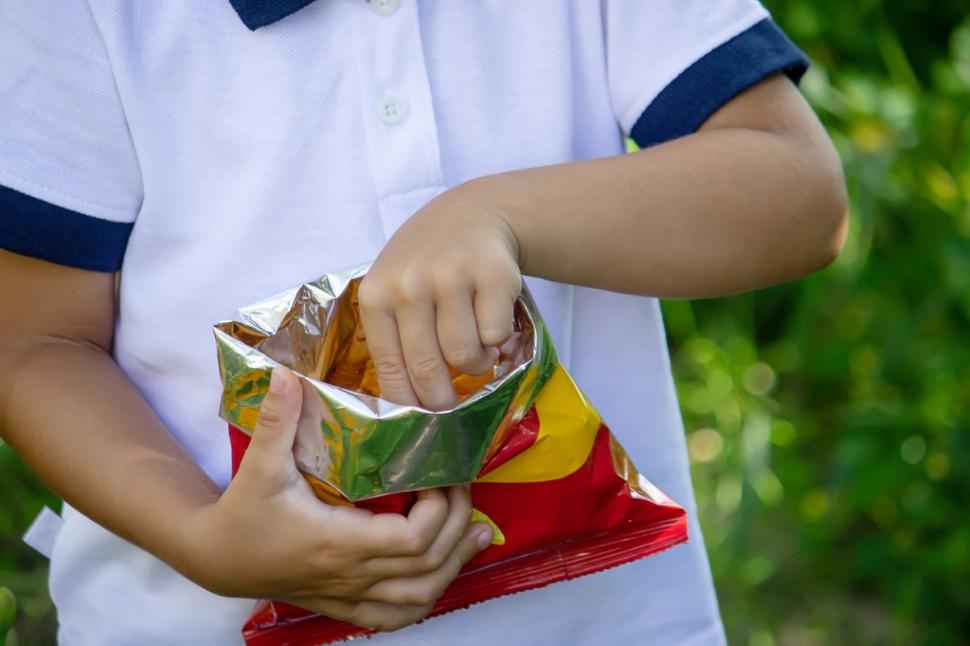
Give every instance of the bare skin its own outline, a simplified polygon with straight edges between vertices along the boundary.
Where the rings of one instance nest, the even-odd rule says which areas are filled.
[[[445,192],[413,216],[387,244],[361,288],[364,324],[387,398],[441,409],[455,403],[446,364],[472,374],[485,371],[494,358],[494,349],[511,334],[512,306],[524,274],[631,293],[679,298],[727,294],[796,278],[830,264],[842,246],[847,219],[844,180],[830,141],[804,101],[787,80],[775,77],[738,96],[713,115],[698,133],[632,155],[519,171],[478,179]],[[286,370],[277,371],[252,445],[235,480],[222,493],[178,445],[110,356],[114,315],[114,277],[0,252],[0,366],[0,433],[48,486],[92,519],[161,558],[201,586],[227,596],[284,598],[327,615],[387,631],[422,619],[456,573],[491,538],[488,528],[468,525],[471,504],[464,488],[426,492],[408,517],[329,507],[316,499],[296,470],[291,453],[301,393]],[[64,441],[67,434],[85,442]]]
[[[821,124],[791,82],[777,76],[745,92],[715,113],[698,133],[630,155],[518,171],[480,178],[440,195],[406,222],[387,244],[362,284],[360,295],[365,327],[383,392],[395,400],[446,409],[455,403],[446,363],[471,374],[481,374],[492,362],[488,349],[502,343],[512,332],[512,306],[521,285],[520,272],[553,280],[625,292],[674,298],[712,297],[762,287],[799,277],[828,265],[842,248],[847,224],[847,201],[840,162]]]

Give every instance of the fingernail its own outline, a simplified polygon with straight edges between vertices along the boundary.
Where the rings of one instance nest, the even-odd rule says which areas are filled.
[[[274,370],[271,375],[271,379],[269,387],[270,394],[281,395],[286,389],[287,381],[280,370]]]
[[[493,535],[492,529],[486,526],[481,528],[477,532],[476,540],[480,551],[488,547],[491,543]]]

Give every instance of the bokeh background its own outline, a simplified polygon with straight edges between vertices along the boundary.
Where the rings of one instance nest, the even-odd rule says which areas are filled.
[[[853,218],[846,249],[832,268],[797,283],[725,299],[663,304],[704,529],[730,642],[755,646],[845,644],[970,644],[970,326],[970,3],[965,0],[768,0],[775,18],[815,62],[801,86],[831,133],[846,167]],[[43,644],[52,641],[53,613],[46,591],[46,563],[19,542],[20,535],[43,504],[56,508],[57,500],[28,474],[8,447],[0,447],[0,589],[0,634],[11,619],[12,591],[19,610],[7,644]]]

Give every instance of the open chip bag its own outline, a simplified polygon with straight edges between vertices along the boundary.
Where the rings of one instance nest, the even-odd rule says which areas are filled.
[[[294,449],[297,465],[322,502],[357,506],[376,512],[407,513],[419,489],[471,483],[472,521],[489,523],[494,533],[492,544],[471,560],[438,600],[429,617],[492,598],[596,572],[650,555],[687,539],[686,512],[640,475],[616,439],[558,361],[551,339],[526,289],[515,304],[515,334],[502,348],[494,368],[483,377],[452,373],[459,402],[452,410],[436,412],[381,400],[376,373],[369,356],[358,310],[357,289],[367,266],[327,275],[240,310],[240,319],[215,325],[220,373],[224,386],[221,415],[229,423],[234,474],[257,421],[273,367],[282,364],[296,372],[305,393]],[[368,634],[372,631],[279,602],[261,601],[242,631],[250,646],[323,644]]]

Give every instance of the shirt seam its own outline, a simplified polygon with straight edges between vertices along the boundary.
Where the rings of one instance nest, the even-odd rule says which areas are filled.
[[[669,85],[692,64],[724,43],[763,20],[770,19],[770,15],[764,9],[759,7],[716,33],[695,49],[691,49],[674,64],[670,66],[665,81],[656,87],[644,90],[633,105],[623,116],[620,123],[625,134],[629,135],[638,118],[663,91]]]
[[[97,209],[106,213],[110,212],[119,216],[124,219],[115,219],[89,213],[82,213],[82,215],[110,222],[115,222],[123,224],[132,224],[131,215],[138,210],[125,207],[115,206],[96,202],[77,196],[69,195],[42,183],[24,179],[19,176],[15,176],[0,168],[0,179],[3,179],[3,184],[11,189],[18,190],[22,187],[32,192],[34,191],[70,202],[74,202]],[[56,206],[70,210],[74,210],[67,204],[57,204],[51,201]],[[43,201],[48,201],[45,195],[35,195],[30,196]]]

